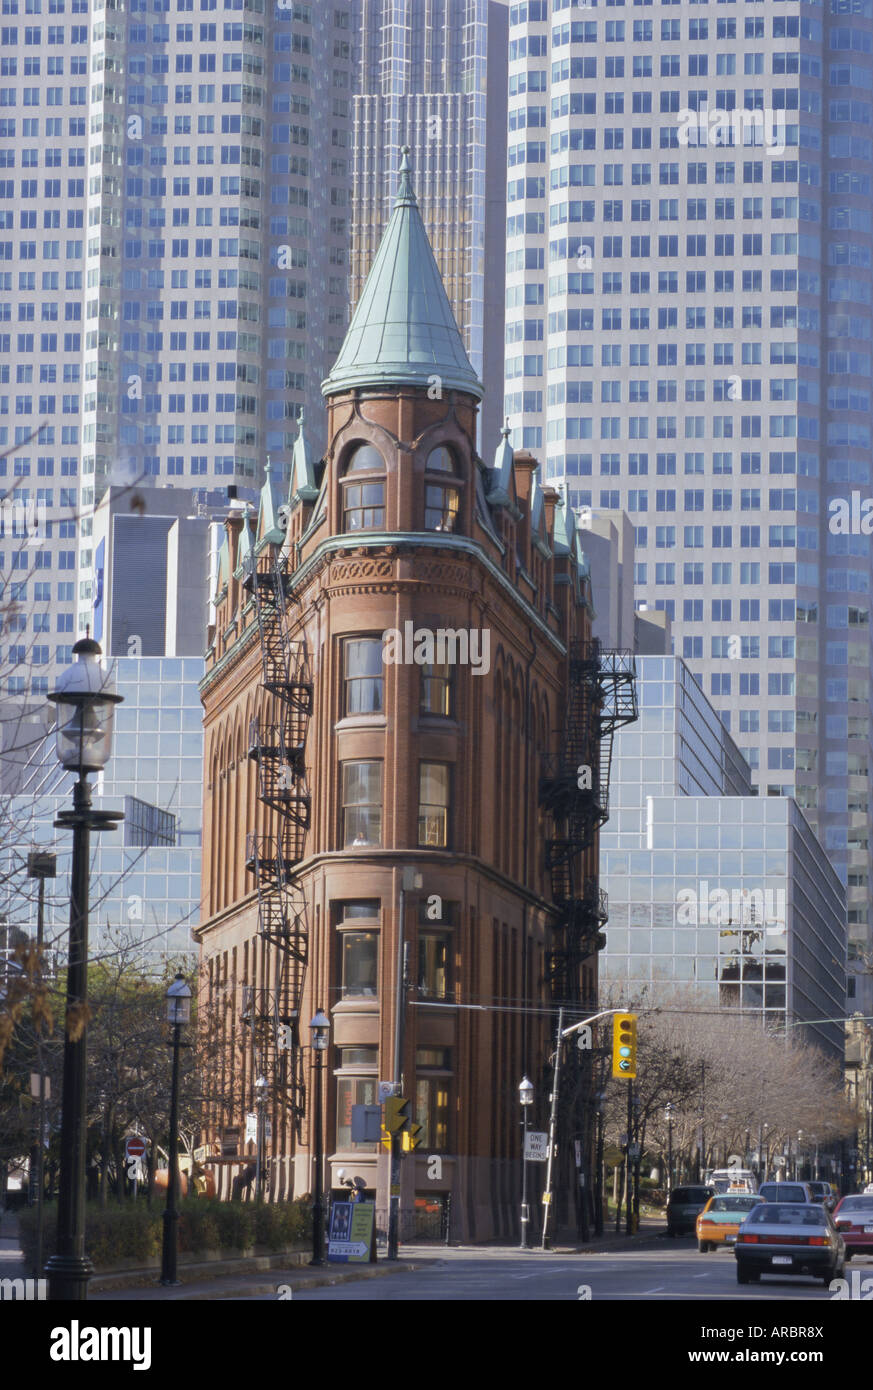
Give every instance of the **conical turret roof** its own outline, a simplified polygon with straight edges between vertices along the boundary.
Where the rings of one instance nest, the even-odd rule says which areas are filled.
[[[326,396],[358,387],[404,384],[427,387],[438,376],[441,390],[461,390],[481,399],[484,391],[470,363],[418,208],[411,180],[408,147],[403,146],[399,185],[392,216],[387,226],[337,360],[321,389]]]

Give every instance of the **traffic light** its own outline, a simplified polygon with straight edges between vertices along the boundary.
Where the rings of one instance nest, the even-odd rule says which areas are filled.
[[[624,1013],[613,1015],[613,1046],[612,1053],[613,1059],[612,1074],[614,1078],[632,1079],[636,1077],[637,1031],[637,1015]]]
[[[421,1124],[410,1121],[407,1130],[402,1133],[402,1145],[404,1152],[410,1152],[419,1147],[423,1140],[422,1130],[423,1128]]]
[[[397,1133],[407,1129],[409,1124],[408,1107],[409,1102],[407,1098],[400,1096],[393,1096],[386,1099],[385,1104],[384,1127],[389,1134]]]

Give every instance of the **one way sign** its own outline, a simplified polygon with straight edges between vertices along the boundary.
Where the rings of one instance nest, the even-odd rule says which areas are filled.
[[[525,1147],[524,1156],[527,1161],[545,1162],[548,1158],[548,1134],[544,1132],[529,1131],[525,1136]]]

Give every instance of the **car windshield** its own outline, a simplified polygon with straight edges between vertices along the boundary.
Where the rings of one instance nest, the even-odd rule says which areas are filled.
[[[796,1205],[761,1203],[753,1210],[747,1219],[749,1223],[776,1225],[800,1225],[818,1227],[826,1226],[826,1219],[823,1209],[810,1204]]]
[[[840,1215],[847,1211],[873,1211],[873,1195],[869,1196],[851,1196],[844,1198],[840,1208]]]
[[[758,1197],[737,1195],[738,1196],[721,1196],[714,1199],[710,1207],[710,1211],[726,1211],[749,1210],[760,1203]]]
[[[697,1202],[704,1203],[707,1201],[711,1194],[709,1189],[701,1187],[696,1188],[681,1188],[677,1189],[673,1192],[671,1200],[675,1203],[693,1203]]]
[[[805,1201],[805,1191],[800,1187],[782,1184],[764,1184],[760,1190],[762,1195],[769,1201]]]

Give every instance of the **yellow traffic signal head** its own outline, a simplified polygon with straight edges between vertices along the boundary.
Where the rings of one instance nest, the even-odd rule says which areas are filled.
[[[612,1054],[613,1060],[612,1073],[613,1077],[623,1079],[634,1079],[636,1075],[637,1033],[637,1016],[629,1013],[621,1013],[613,1016],[613,1047]]]

